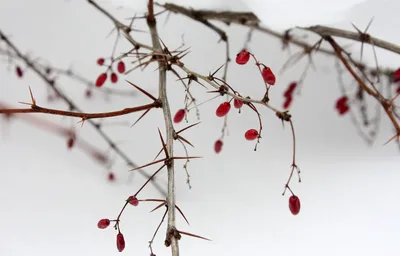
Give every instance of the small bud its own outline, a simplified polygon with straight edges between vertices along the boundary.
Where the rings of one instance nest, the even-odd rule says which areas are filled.
[[[112,73],[110,77],[112,83],[117,83],[118,79],[118,77],[116,73]]]
[[[22,69],[18,66],[16,68],[16,73],[18,77],[22,78],[23,74],[23,73]]]

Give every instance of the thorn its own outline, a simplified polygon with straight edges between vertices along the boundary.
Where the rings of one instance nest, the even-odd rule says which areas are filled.
[[[144,90],[132,83],[127,80],[124,80],[133,86],[141,92],[147,96],[155,101],[157,101],[157,99],[149,93],[148,92]]]
[[[166,159],[169,159],[169,155],[167,150],[166,145],[163,138],[161,133],[160,130],[161,129],[158,129],[159,135],[162,143],[163,149],[165,153],[166,157]]]
[[[132,124],[131,128],[141,120],[151,109],[152,108],[148,109],[140,116],[140,118],[133,124]]]
[[[201,122],[201,121],[194,124],[188,126],[182,129],[175,133],[178,134],[188,129],[197,125],[201,123]]]
[[[204,237],[189,233],[177,230],[179,232],[177,233],[183,234],[185,235],[194,237],[209,241],[212,241],[209,239]]]

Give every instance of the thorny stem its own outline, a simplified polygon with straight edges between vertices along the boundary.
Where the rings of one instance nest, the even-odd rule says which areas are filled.
[[[172,256],[179,256],[179,248],[177,236],[175,236],[173,231],[176,230],[175,223],[175,183],[174,160],[171,160],[167,166],[168,176],[167,202],[168,214],[168,226],[166,234],[166,241],[168,241],[171,247]],[[173,158],[173,151],[174,131],[170,109],[167,96],[166,81],[166,64],[162,58],[158,58],[159,74],[159,99],[161,102],[163,111],[166,130],[166,147],[169,157]],[[147,22],[151,35],[153,47],[155,51],[162,52],[163,50],[160,43],[158,33],[156,26],[156,20],[154,16],[154,5],[153,0],[149,0],[148,5],[148,11]]]

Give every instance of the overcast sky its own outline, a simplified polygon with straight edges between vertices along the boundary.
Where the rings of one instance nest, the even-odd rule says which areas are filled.
[[[300,95],[296,96],[291,110],[297,138],[297,163],[302,171],[303,183],[293,182],[292,187],[301,200],[302,206],[299,216],[291,216],[288,207],[288,196],[281,195],[290,170],[292,144],[289,126],[284,127],[271,111],[260,107],[264,127],[262,139],[257,151],[253,151],[254,143],[245,140],[242,135],[248,129],[257,127],[258,121],[254,113],[245,108],[240,115],[233,108],[228,120],[229,136],[225,137],[223,151],[217,156],[213,150],[213,143],[219,138],[223,120],[215,116],[215,109],[225,99],[219,98],[200,107],[202,124],[184,133],[195,146],[189,153],[205,157],[189,163],[192,187],[189,191],[182,163],[177,163],[177,202],[190,222],[190,227],[177,215],[178,229],[211,238],[212,243],[184,236],[180,243],[182,255],[246,255],[250,254],[275,255],[398,255],[400,230],[398,195],[399,191],[399,151],[395,144],[381,145],[394,134],[385,115],[375,144],[370,147],[359,137],[348,116],[340,117],[334,110],[335,100],[341,96],[334,60],[325,56],[315,56],[317,70],[309,72]],[[95,226],[100,218],[115,218],[127,197],[135,192],[144,181],[138,174],[128,183],[128,168],[121,159],[111,153],[116,180],[113,184],[106,181],[107,169],[95,162],[78,148],[67,150],[65,139],[16,119],[8,123],[1,121],[0,158],[0,255],[119,255],[115,245],[116,231],[112,229],[100,230]],[[104,69],[96,65],[97,57],[109,57],[116,35],[107,36],[112,28],[110,21],[85,1],[40,0],[36,1],[0,0],[0,27],[23,52],[48,60],[54,65],[65,68],[71,67],[85,77],[95,79]],[[165,24],[165,14],[158,23],[162,40],[172,49],[180,46],[182,38],[191,51],[184,61],[187,66],[203,74],[213,71],[224,62],[224,46],[216,35],[200,24],[173,14]],[[165,129],[160,111],[152,111],[136,127],[129,127],[140,115],[134,114],[104,122],[129,122],[124,126],[107,126],[105,130],[137,164],[147,164],[160,150],[157,128]],[[363,29],[372,16],[376,16],[369,32],[383,39],[399,44],[397,11],[400,6],[395,0],[386,1],[370,0],[349,9],[343,20],[332,25],[351,30],[351,21]],[[32,88],[39,105],[59,109],[68,109],[62,102],[47,103],[46,86],[33,72],[26,71],[23,79],[16,78],[13,68],[1,57],[0,70],[0,101],[18,107],[17,101],[29,101],[28,85]],[[138,208],[129,207],[123,216],[121,227],[126,239],[126,248],[123,254],[148,255],[148,243],[162,215],[162,211],[147,214],[156,204],[141,204]],[[85,100],[83,84],[61,77],[60,88],[73,98],[83,110],[90,112],[109,111],[149,103],[145,97],[112,97],[105,99],[98,91],[92,100]],[[280,41],[255,32],[249,47],[259,59],[277,73],[289,56],[288,51],[282,52]],[[243,94],[258,98],[265,90],[254,65],[238,66],[233,63],[229,66],[228,81]],[[77,119],[34,115],[68,127],[75,126],[78,136],[106,152],[108,146],[89,125],[80,126]],[[290,82],[299,78],[306,62],[302,62],[277,77],[277,83],[271,91],[271,104],[281,107],[283,101],[282,93]],[[131,73],[126,78],[157,95],[157,74],[155,65],[142,72]],[[182,86],[172,75],[167,79],[172,112],[182,107],[184,98]],[[248,29],[222,26],[229,35],[232,58],[242,48]],[[400,57],[379,50],[379,63],[384,66],[399,67]],[[134,10],[120,9],[104,1],[98,1],[120,19],[133,16]],[[165,225],[161,229],[154,245],[156,255],[170,255],[170,249],[163,246]],[[140,198],[161,198],[150,185],[142,193]],[[117,84],[106,83],[105,87],[129,90],[134,90],[121,79]],[[364,58],[373,65],[372,49],[366,46]],[[121,40],[116,52],[129,51],[130,45]],[[192,90],[202,100],[209,98],[200,87]],[[139,41],[150,42],[148,33],[135,33]],[[232,1],[233,9],[244,8],[244,3]],[[189,116],[189,123],[197,122],[196,116],[193,110]],[[347,75],[347,90],[355,91],[350,79]],[[184,155],[179,143],[175,149],[176,155]],[[216,2],[217,8],[227,8],[226,2]],[[144,23],[136,23],[135,28],[147,30]],[[158,180],[166,185],[165,171]],[[147,169],[147,173],[155,172],[156,166]],[[180,129],[187,124],[181,123],[175,128]],[[354,43],[355,57],[359,48]]]

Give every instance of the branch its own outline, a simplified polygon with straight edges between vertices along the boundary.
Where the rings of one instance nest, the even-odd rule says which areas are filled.
[[[173,158],[173,144],[175,131],[174,130],[172,121],[170,108],[167,97],[166,78],[166,63],[163,57],[160,56],[157,60],[158,61],[159,75],[159,99],[161,102],[163,111],[166,130],[166,150],[165,154],[169,156],[169,158]],[[178,242],[179,236],[175,235],[174,229],[176,231],[175,222],[175,185],[174,160],[170,160],[167,166],[168,176],[168,192],[167,197],[168,219],[168,225],[165,245],[171,245],[172,256],[179,256],[179,247]],[[160,43],[154,15],[154,7],[153,0],[149,0],[148,5],[148,10],[147,23],[150,30],[154,51],[163,52],[163,50]]]

